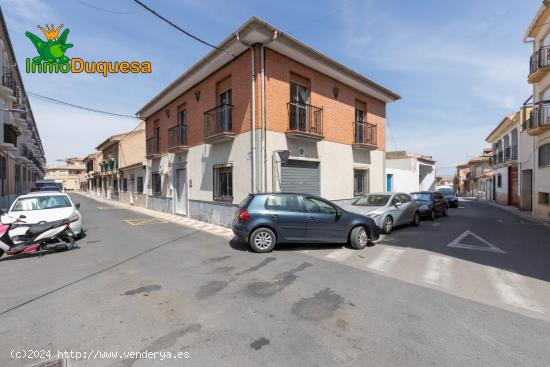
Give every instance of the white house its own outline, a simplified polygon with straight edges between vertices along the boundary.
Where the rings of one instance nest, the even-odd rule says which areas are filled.
[[[436,161],[430,156],[425,156],[418,154],[402,151],[386,152],[386,191],[391,192],[404,192],[427,191],[434,190],[436,185],[436,171],[435,167]]]

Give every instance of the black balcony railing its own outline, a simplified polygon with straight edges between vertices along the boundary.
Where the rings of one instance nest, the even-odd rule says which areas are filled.
[[[377,134],[376,125],[368,123],[361,121],[355,121],[354,124],[354,144],[362,144],[376,146],[377,142],[376,137]]]
[[[287,104],[289,113],[289,131],[298,131],[318,135],[322,135],[323,133],[322,125],[323,119],[323,109],[319,107],[314,106],[299,102],[294,101]]]
[[[531,112],[530,117],[527,121],[527,129],[534,129],[540,127],[546,126],[550,126],[550,101],[543,101],[536,103],[534,107]]]
[[[506,147],[504,151],[504,161],[518,160],[518,149],[517,145],[511,145],[513,146]]]
[[[9,143],[15,145],[13,146],[17,146],[17,136],[15,128],[10,124],[4,124],[4,143]]]
[[[539,69],[545,67],[550,66],[550,46],[544,46],[538,50],[533,53],[530,59],[530,74],[534,73]]]
[[[180,124],[173,127],[168,130],[168,148],[172,148],[180,146],[187,146],[187,124]]]
[[[0,69],[1,79],[0,81],[2,85],[11,89],[14,91],[13,93],[15,94],[15,81],[13,77],[12,73],[10,69],[6,67],[1,67]]]
[[[159,135],[154,137],[148,138],[146,141],[146,154],[148,155],[155,154],[159,154],[160,152],[160,139]]]
[[[204,138],[219,134],[233,132],[232,125],[232,114],[233,106],[229,104],[222,104],[204,113]]]

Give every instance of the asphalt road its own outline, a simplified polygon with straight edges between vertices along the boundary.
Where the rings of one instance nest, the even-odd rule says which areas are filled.
[[[450,210],[450,217],[424,223],[418,228],[403,227],[360,252],[339,246],[285,246],[270,254],[251,254],[245,245],[177,224],[156,221],[132,211],[109,206],[78,196],[88,236],[79,241],[80,249],[38,257],[0,260],[0,366],[29,366],[38,361],[12,358],[13,351],[30,350],[67,350],[92,359],[75,361],[75,366],[327,366],[547,366],[550,359],[550,228],[521,220],[506,212],[476,201],[462,202],[461,208]],[[188,352],[185,359],[132,359],[125,352]],[[119,353],[101,360],[106,352]]]

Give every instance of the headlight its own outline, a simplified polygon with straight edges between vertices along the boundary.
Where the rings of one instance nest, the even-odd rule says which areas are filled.
[[[79,216],[76,212],[72,214],[69,218],[70,223],[78,221],[80,218]]]
[[[420,206],[420,209],[423,210],[428,210],[429,208],[429,206],[427,205],[424,205]]]
[[[366,216],[370,218],[375,219],[379,217],[380,215],[380,213],[372,212],[371,212],[366,215]]]

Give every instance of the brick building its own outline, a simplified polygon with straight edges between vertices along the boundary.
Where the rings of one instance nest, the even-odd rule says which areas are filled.
[[[297,191],[315,194],[334,200],[346,200],[368,190],[383,191],[385,174],[386,104],[400,99],[398,95],[318,52],[254,16],[224,40],[219,46],[223,51],[214,50],[205,56],[138,111],[139,116],[146,120],[147,207],[229,226],[236,205],[251,192],[270,191]]]

